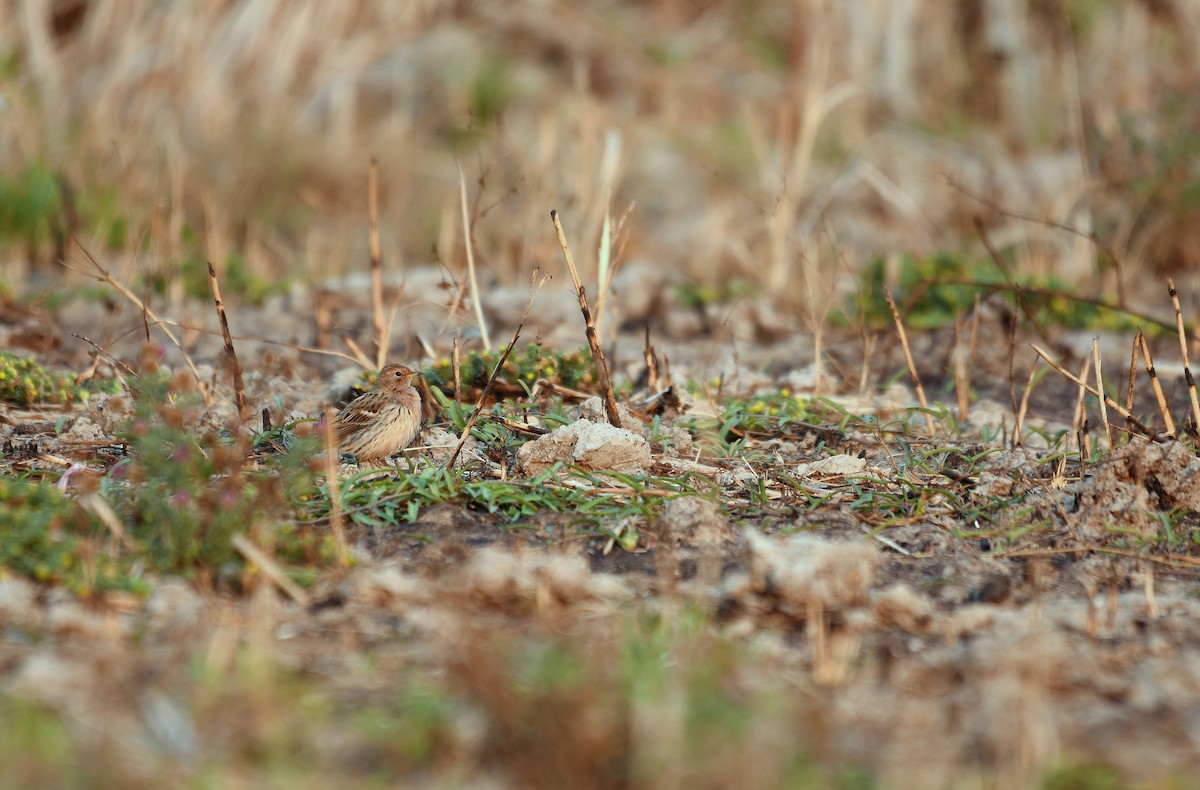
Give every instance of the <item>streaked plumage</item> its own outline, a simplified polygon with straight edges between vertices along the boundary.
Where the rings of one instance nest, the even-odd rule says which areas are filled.
[[[421,417],[421,404],[419,392],[411,386],[411,380],[420,374],[402,365],[388,365],[380,371],[375,387],[349,403],[337,416],[335,422],[336,436],[341,452],[355,455],[360,464],[380,462],[409,445],[419,432]]]

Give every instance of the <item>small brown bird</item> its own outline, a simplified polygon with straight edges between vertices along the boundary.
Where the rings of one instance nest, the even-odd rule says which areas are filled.
[[[355,455],[360,464],[374,464],[407,447],[418,433],[422,416],[420,394],[411,385],[411,380],[421,374],[401,365],[388,365],[381,370],[374,388],[353,400],[337,415],[334,425],[341,452]]]

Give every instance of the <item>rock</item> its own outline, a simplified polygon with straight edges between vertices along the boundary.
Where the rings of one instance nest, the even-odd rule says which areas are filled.
[[[666,536],[670,536],[679,545],[716,546],[734,537],[734,530],[721,513],[717,503],[693,495],[670,500],[665,506],[658,520]]]
[[[589,470],[635,473],[645,472],[651,464],[650,446],[646,439],[638,433],[606,424],[582,419],[561,427],[522,446],[517,453],[517,462],[523,473],[530,476],[541,474],[558,462],[577,465]]]
[[[783,538],[769,538],[753,530],[746,530],[743,540],[746,567],[751,589],[759,595],[772,595],[778,599],[777,608],[801,619],[806,618],[810,605],[818,605],[826,611],[843,610],[863,603],[873,583],[879,558],[874,546],[864,542],[830,542],[808,535],[798,534]]]

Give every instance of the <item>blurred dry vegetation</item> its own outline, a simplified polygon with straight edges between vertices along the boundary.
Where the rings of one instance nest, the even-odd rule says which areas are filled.
[[[390,269],[441,261],[455,273],[464,263],[456,159],[467,171],[474,237],[485,283],[513,283],[557,260],[545,212],[555,206],[571,221],[580,249],[595,251],[605,211],[619,218],[633,205],[624,256],[711,286],[740,280],[800,305],[828,298],[841,274],[874,258],[975,250],[973,219],[979,214],[1025,273],[1050,274],[1113,294],[1115,272],[1087,239],[994,212],[996,205],[1096,234],[1117,254],[1127,279],[1148,268],[1182,274],[1196,259],[1200,204],[1200,3],[1189,0],[1061,0],[932,2],[867,0],[532,3],[233,0],[129,3],[92,0],[8,0],[0,7],[0,273],[18,291],[31,271],[57,281],[56,259],[72,259],[71,234],[118,262],[117,275],[178,290],[190,267],[209,260],[236,285],[327,277],[365,264],[366,162],[379,157],[384,251]]]

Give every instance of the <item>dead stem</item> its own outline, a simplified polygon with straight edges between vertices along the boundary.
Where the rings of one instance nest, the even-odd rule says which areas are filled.
[[[556,231],[573,284],[576,290],[579,304],[585,323],[585,333],[598,378],[609,423],[615,427],[622,427],[611,385],[608,368],[603,351],[600,345],[584,288],[582,284],[556,210],[551,210],[550,215]]]
[[[1085,387],[1088,392],[1099,398],[1104,398],[1110,408],[1125,419],[1133,429],[1140,431],[1148,437],[1153,438],[1154,434],[1128,410],[1079,379],[1053,361],[1046,351],[1035,345],[1031,344],[1032,349],[1057,372],[1077,384]]]
[[[1173,279],[1168,279],[1169,294],[1171,298],[1176,320],[1176,326],[1181,352],[1185,381],[1188,388],[1192,408],[1193,422],[1193,429],[1200,432],[1200,399],[1190,366],[1186,333],[1181,311],[1179,297]]]
[[[1038,360],[1034,359],[1030,369],[1030,377],[1025,383],[1025,391],[1021,395],[1021,407],[1016,410],[1016,426],[1013,432],[1013,448],[1025,443],[1025,416],[1030,408],[1030,396],[1033,392],[1033,380],[1038,374]]]
[[[928,433],[932,436],[935,432],[935,426],[924,391],[911,351],[901,317],[893,297],[889,289],[884,288],[884,294],[892,313],[908,368],[915,387],[920,404],[923,410],[923,414]]]
[[[181,343],[149,307],[149,306],[122,283],[111,275],[91,254],[77,238],[71,237],[76,246],[83,254],[88,264],[95,272],[91,277],[105,281],[142,312],[146,341],[151,341],[149,328],[151,320],[158,325],[171,342],[180,352],[197,384],[205,406],[212,406],[213,396],[211,390],[201,378],[194,362]]]
[[[217,275],[214,266],[209,262],[208,270],[210,286],[219,320],[221,332],[224,343],[224,350],[230,362],[235,394],[235,400],[239,418],[243,424],[247,423],[251,416],[245,393],[242,369],[233,344],[233,340],[230,332],[226,313],[221,296]]]
[[[1104,388],[1101,357],[1098,338],[1093,338],[1092,348],[1095,372],[1096,390],[1103,393]],[[1114,446],[1113,430],[1108,417],[1107,400],[1099,397],[1098,401],[1108,449],[1112,450]]]
[[[1147,372],[1168,434],[1172,438],[1177,438],[1176,427],[1169,409],[1143,332],[1139,326],[1135,340],[1139,345]]]
[[[452,470],[455,462],[471,433],[472,428],[486,405],[486,401],[492,390],[503,366],[511,352],[514,348],[537,293],[540,289],[546,278],[538,279],[538,272],[534,272],[534,283],[531,287],[529,300],[519,323],[509,343],[505,348],[494,368],[481,394],[477,405],[467,422],[462,432],[458,442],[444,467],[448,470]]]

